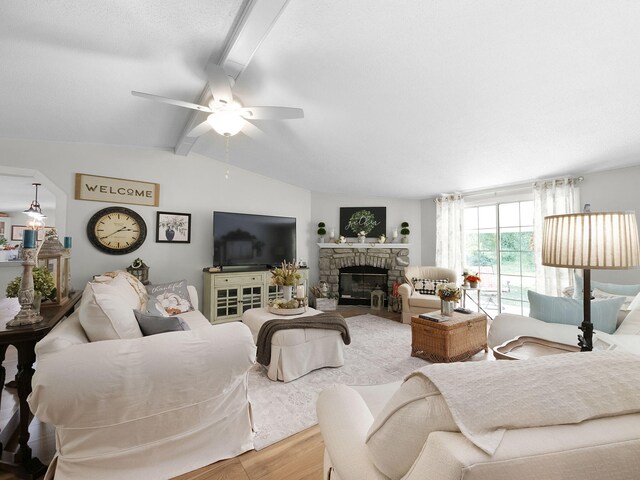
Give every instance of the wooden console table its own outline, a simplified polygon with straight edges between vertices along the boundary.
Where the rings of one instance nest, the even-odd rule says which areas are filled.
[[[31,382],[34,371],[33,366],[35,359],[35,345],[40,340],[59,322],[74,311],[75,306],[82,296],[82,292],[73,292],[66,303],[60,306],[47,306],[41,308],[41,314],[44,318],[41,322],[31,325],[12,327],[6,327],[6,323],[14,317],[21,308],[16,298],[9,298],[0,300],[0,386],[4,386],[6,371],[2,365],[8,346],[12,345],[16,348],[18,356],[18,370],[15,381],[19,400],[19,408],[11,419],[0,433],[0,470],[9,471],[21,478],[35,479],[45,474],[47,468],[36,457],[32,457],[28,441],[30,436],[29,427],[32,417],[27,401],[27,397],[31,392]],[[18,448],[16,452],[5,451],[5,447],[18,429]]]

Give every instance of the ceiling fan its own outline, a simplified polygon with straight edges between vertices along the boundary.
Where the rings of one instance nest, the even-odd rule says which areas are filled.
[[[301,108],[266,106],[250,107],[243,107],[240,103],[233,99],[231,88],[231,80],[220,65],[209,64],[207,68],[208,84],[212,97],[207,106],[136,91],[131,91],[132,95],[177,106],[196,110],[210,114],[205,121],[196,126],[188,133],[188,137],[197,137],[212,130],[226,137],[232,136],[241,131],[246,134],[250,134],[251,130],[257,128],[247,120],[278,120],[304,118],[304,112]]]

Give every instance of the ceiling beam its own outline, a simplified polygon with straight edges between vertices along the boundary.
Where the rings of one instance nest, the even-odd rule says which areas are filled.
[[[222,66],[227,74],[235,80],[239,77],[249,64],[255,53],[267,36],[290,0],[248,0],[239,16],[238,22],[217,63]],[[188,133],[197,125],[206,119],[206,114],[193,110],[190,114],[174,149],[176,155],[187,155],[199,137],[189,137]],[[197,103],[206,105],[210,99],[209,86],[205,85]]]

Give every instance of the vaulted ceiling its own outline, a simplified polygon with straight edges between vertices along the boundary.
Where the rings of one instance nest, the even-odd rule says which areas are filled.
[[[132,97],[133,89],[197,103],[206,84],[205,65],[210,61],[229,61],[229,49],[251,35],[242,28],[258,18],[263,34],[245,56],[246,65],[238,69],[234,93],[245,105],[278,105],[304,108],[305,119],[285,121],[255,121],[265,134],[261,139],[238,134],[230,139],[230,164],[317,191],[425,199],[442,192],[465,191],[567,174],[581,174],[640,163],[640,54],[640,2],[629,0],[538,0],[534,2],[506,0],[278,0],[282,7],[270,20],[261,19],[257,8],[267,0],[111,0],[100,2],[73,0],[27,1],[0,3],[0,137],[165,148],[185,147],[182,133],[191,117],[189,110]],[[224,161],[224,138],[210,131],[185,149]],[[189,156],[177,155],[176,160],[188,164]]]

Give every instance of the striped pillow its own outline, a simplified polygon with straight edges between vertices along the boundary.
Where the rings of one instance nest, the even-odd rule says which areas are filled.
[[[436,289],[438,284],[444,284],[449,283],[449,279],[441,279],[437,280],[429,279],[424,279],[412,278],[412,282],[415,290],[419,293],[425,295],[436,295]]]

